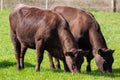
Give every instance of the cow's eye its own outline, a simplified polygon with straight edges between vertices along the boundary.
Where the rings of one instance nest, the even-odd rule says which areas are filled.
[[[75,64],[73,64],[72,67],[72,69],[75,69]]]

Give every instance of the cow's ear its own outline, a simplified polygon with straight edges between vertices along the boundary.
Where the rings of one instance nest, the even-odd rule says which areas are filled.
[[[85,50],[79,49],[76,51],[80,52],[80,54],[84,55],[82,56],[87,56],[90,52],[92,50]]]
[[[115,51],[116,50],[111,50],[112,55]]]
[[[83,51],[83,53],[84,55],[82,56],[86,56],[90,54],[91,52],[92,54],[92,50],[87,50]]]
[[[107,53],[113,54],[115,50],[109,49],[107,49],[106,52]]]
[[[75,56],[71,53],[73,52],[66,52],[65,55],[66,56],[74,57]]]

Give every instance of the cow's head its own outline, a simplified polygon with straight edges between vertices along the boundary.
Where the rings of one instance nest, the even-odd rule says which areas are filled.
[[[97,65],[99,70],[103,73],[111,73],[112,71],[112,65],[114,61],[113,54],[114,50],[108,49],[103,49],[105,48],[101,49],[100,49],[94,52],[93,52],[95,59],[96,65]]]
[[[77,50],[73,52],[66,52],[65,54],[66,62],[68,66],[68,68],[69,68],[71,72],[75,73],[80,72],[81,66],[84,61],[84,57],[83,59],[84,54],[88,53],[88,51],[83,51],[80,49]]]

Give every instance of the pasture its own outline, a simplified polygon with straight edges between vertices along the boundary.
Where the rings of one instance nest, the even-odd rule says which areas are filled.
[[[28,49],[25,56],[25,67],[23,70],[19,71],[16,70],[16,61],[13,48],[10,37],[9,24],[9,16],[10,10],[2,10],[4,11],[0,11],[0,80],[103,80],[101,79],[108,80],[120,80],[120,54],[119,56],[120,52],[120,13],[104,12],[99,12],[91,11],[95,16],[101,27],[102,33],[103,33],[107,43],[108,47],[112,49],[115,49],[115,51],[113,55],[114,57],[113,69],[113,73],[111,74],[103,74],[99,72],[95,64],[94,59],[92,60],[91,65],[92,71],[91,73],[87,73],[85,70],[86,66],[86,59],[84,62],[81,69],[81,73],[77,74],[73,74],[68,72],[65,72],[64,73],[62,61],[61,64],[62,70],[51,70],[49,66],[49,63],[47,54],[46,50],[45,52],[43,61],[41,65],[41,69],[40,72],[35,72],[36,58],[36,51],[31,49]]]

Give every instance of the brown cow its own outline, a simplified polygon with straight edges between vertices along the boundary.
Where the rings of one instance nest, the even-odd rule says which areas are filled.
[[[90,53],[86,56],[87,60],[87,65],[86,70],[87,72],[91,72],[91,68],[90,63],[93,58],[93,56],[94,56],[96,64],[97,65],[99,70],[103,73],[112,72],[112,65],[114,61],[114,59],[112,55],[112,54],[114,51],[115,50],[108,49],[108,48],[105,41],[104,37],[100,29],[100,27],[98,23],[92,14],[84,11],[84,10],[79,9],[71,7],[61,6],[53,6],[49,9],[56,11],[60,13],[65,17],[69,24],[70,25],[70,29],[79,46],[79,48],[82,48],[84,50],[91,50],[91,53]],[[50,59],[52,60],[51,56],[49,54]],[[58,66],[59,69],[59,64],[57,64]],[[53,65],[52,63],[49,64]]]
[[[58,13],[53,11],[47,10],[42,9],[30,6],[19,4],[21,5],[16,6],[14,10],[11,13],[9,17],[10,25],[11,38],[14,46],[15,54],[17,62],[17,69],[19,70],[23,68],[24,68],[24,56],[27,49],[28,48],[36,49],[37,56],[37,60],[36,71],[39,71],[40,69],[40,65],[43,59],[43,55],[45,49],[46,50],[51,53],[51,55],[62,60],[63,62],[65,71],[69,71],[69,70],[74,73],[79,72],[80,66],[83,62],[83,55],[81,55],[85,52],[81,50],[78,46],[72,35],[72,34],[69,29],[69,26],[65,19]],[[75,64],[78,63],[80,64]]]

